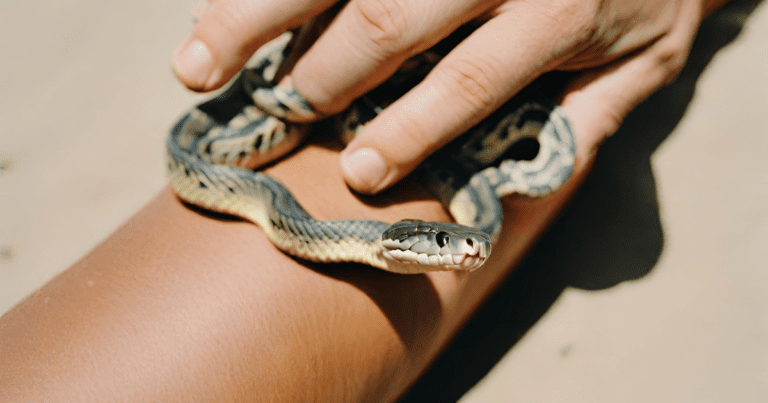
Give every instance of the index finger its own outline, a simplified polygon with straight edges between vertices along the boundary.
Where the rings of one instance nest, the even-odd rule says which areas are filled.
[[[209,0],[208,7],[196,6],[197,23],[191,33],[175,51],[172,57],[172,64],[180,80],[191,89],[198,91],[209,91],[222,86],[242,68],[253,53],[266,42],[316,16],[336,3],[336,0],[293,0],[289,2],[276,0]]]

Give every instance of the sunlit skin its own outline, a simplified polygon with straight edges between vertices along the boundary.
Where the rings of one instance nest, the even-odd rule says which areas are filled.
[[[167,189],[83,259],[0,318],[0,372],[7,394],[34,401],[75,401],[83,396],[99,396],[99,401],[191,401],[202,395],[221,402],[236,398],[259,401],[268,396],[278,401],[343,401],[369,401],[373,396],[391,401],[413,382],[458,328],[514,266],[573,193],[587,171],[580,161],[575,177],[562,191],[542,201],[507,201],[507,231],[485,267],[472,273],[433,273],[426,275],[397,275],[353,265],[308,265],[293,259],[275,249],[255,224],[207,216],[185,206]],[[393,221],[409,216],[435,221],[450,220],[442,205],[408,182],[374,199],[353,196],[341,178],[335,163],[339,150],[311,144],[267,170],[288,186],[311,214],[326,219],[357,217]],[[46,368],[46,376],[41,378],[39,368]]]

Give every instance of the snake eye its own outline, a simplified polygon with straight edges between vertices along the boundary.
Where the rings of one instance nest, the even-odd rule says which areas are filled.
[[[436,234],[436,241],[439,247],[443,247],[447,244],[449,240],[449,236],[448,233],[444,232],[441,231]]]
[[[469,247],[473,247],[473,241],[470,239],[466,239],[466,242]]]

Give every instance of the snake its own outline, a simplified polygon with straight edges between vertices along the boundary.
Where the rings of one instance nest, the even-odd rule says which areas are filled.
[[[290,53],[296,36],[289,32],[266,44],[255,53],[253,60],[220,95],[193,108],[174,124],[166,140],[167,177],[174,191],[182,201],[206,210],[239,217],[258,225],[277,248],[296,258],[322,263],[360,263],[394,273],[413,274],[434,271],[470,271],[481,267],[489,258],[493,244],[501,237],[503,217],[502,198],[514,194],[542,198],[560,188],[572,174],[576,148],[572,127],[562,108],[529,86],[475,126],[427,158],[412,175],[445,206],[455,222],[449,223],[407,219],[392,224],[373,220],[316,220],[309,215],[285,186],[258,169],[290,152],[301,144],[318,115],[294,89],[277,86],[275,78],[279,69]],[[371,92],[356,100],[343,112],[332,118],[334,129],[346,142],[365,129],[365,125],[397,98],[423,79],[442,57],[438,51],[428,50],[407,60],[394,75]],[[520,158],[520,143],[536,152],[534,157]]]

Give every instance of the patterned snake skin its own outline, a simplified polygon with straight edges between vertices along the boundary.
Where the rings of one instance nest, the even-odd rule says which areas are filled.
[[[457,224],[405,220],[394,224],[362,220],[316,221],[303,209],[286,188],[270,177],[254,169],[283,155],[299,145],[309,128],[307,122],[317,118],[312,109],[295,91],[274,86],[276,71],[291,50],[291,35],[286,34],[264,46],[254,57],[257,62],[245,70],[223,94],[194,108],[174,125],[167,140],[168,178],[181,200],[206,209],[242,217],[259,225],[278,248],[294,256],[316,262],[356,262],[399,273],[418,273],[437,270],[472,270],[482,265],[502,230],[503,213],[500,198],[515,193],[536,197],[544,196],[559,188],[572,174],[576,144],[571,128],[561,108],[537,95],[534,89],[526,89],[476,126],[428,158],[415,172],[415,177],[447,207]],[[388,104],[419,82],[440,59],[439,52],[428,51],[407,61],[395,75],[375,90],[355,102],[335,119],[339,134],[349,140]],[[509,158],[513,146],[528,138],[538,140],[538,152],[530,161]]]

